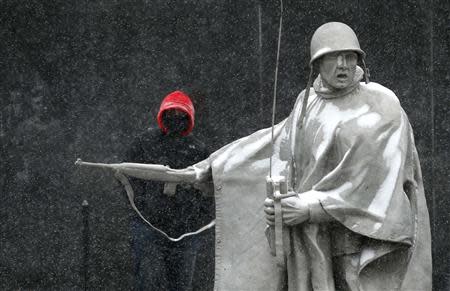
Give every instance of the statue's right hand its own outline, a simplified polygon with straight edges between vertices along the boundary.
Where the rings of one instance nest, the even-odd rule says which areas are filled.
[[[274,225],[275,223],[275,215],[274,204],[274,200],[269,198],[266,198],[264,202],[264,208],[266,223],[269,225]]]

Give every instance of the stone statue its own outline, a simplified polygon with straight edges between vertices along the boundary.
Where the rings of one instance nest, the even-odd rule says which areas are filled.
[[[289,117],[271,129],[263,129],[223,147],[201,162],[186,169],[176,170],[174,178],[169,178],[171,171],[166,168],[155,174],[158,179],[178,182],[180,178],[200,186],[213,185],[216,202],[216,290],[297,290],[303,291],[362,290],[431,290],[431,250],[429,221],[419,162],[410,124],[394,92],[369,80],[364,61],[365,55],[353,30],[343,23],[332,22],[325,24],[316,30],[311,41],[311,72],[307,87],[299,96]],[[282,176],[286,182],[282,188],[278,183],[267,188],[266,178],[269,173],[274,177]],[[287,191],[281,200],[266,198],[266,189]],[[281,210],[281,225],[275,214],[277,202]],[[151,168],[147,167],[149,175],[137,175],[152,180]],[[319,71],[318,77],[312,82],[313,71]],[[366,82],[360,82],[365,74]],[[133,170],[124,173],[134,175]]]

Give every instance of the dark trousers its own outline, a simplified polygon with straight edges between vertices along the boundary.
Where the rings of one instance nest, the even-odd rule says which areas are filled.
[[[179,242],[171,242],[160,234],[149,227],[140,220],[136,219],[132,221],[132,247],[134,263],[135,281],[135,290],[187,291],[194,290],[212,290],[213,286],[214,266],[214,230],[210,229],[203,233],[198,235],[185,238]]]

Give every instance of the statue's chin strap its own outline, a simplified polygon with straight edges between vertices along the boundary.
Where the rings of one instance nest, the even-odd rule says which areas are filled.
[[[215,226],[215,220],[212,220],[211,222],[197,230],[193,232],[186,233],[176,238],[171,238],[168,234],[151,224],[142,214],[138,209],[135,204],[134,199],[134,192],[130,183],[128,179],[124,174],[119,171],[115,171],[115,176],[121,183],[124,187],[126,191],[128,199],[132,208],[143,221],[153,229],[161,234],[169,240],[173,242],[177,242],[187,237],[199,234]]]

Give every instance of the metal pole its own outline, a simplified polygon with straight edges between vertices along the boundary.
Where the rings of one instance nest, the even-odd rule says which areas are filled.
[[[83,200],[82,205],[82,218],[83,222],[82,237],[83,257],[82,266],[83,288],[84,290],[88,290],[89,275],[89,271],[90,239],[90,230],[89,223],[90,211],[89,204],[87,200]]]

